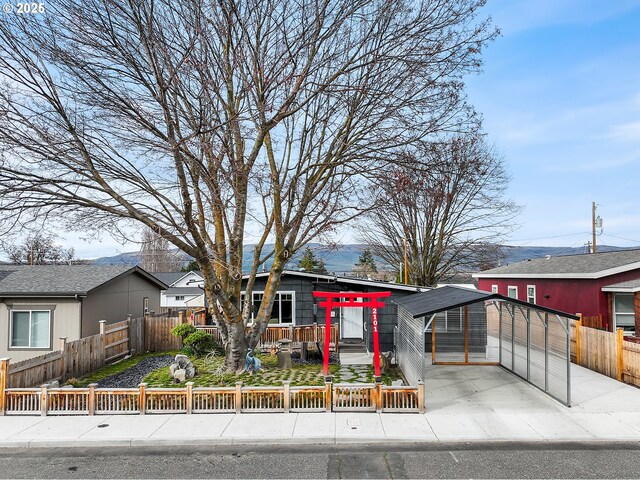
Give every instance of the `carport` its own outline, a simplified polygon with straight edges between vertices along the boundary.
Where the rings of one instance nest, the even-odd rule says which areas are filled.
[[[499,365],[566,405],[571,404],[570,357],[570,320],[578,317],[569,314],[493,293],[452,286],[446,286],[406,297],[395,302],[398,306],[398,322],[395,333],[396,359],[406,378],[412,384],[422,381],[428,384],[427,365]]]

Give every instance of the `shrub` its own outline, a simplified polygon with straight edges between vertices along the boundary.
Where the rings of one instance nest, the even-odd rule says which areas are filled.
[[[182,324],[179,324],[170,331],[175,336],[182,338],[183,340],[190,335],[196,332],[198,330],[194,326],[186,323]]]
[[[184,338],[183,342],[186,347],[191,347],[195,355],[200,356],[204,355],[209,351],[217,347],[213,336],[203,331],[195,331]]]
[[[66,381],[65,385],[71,386],[75,388],[78,388],[83,386],[81,381],[78,379],[74,377],[72,377]]]

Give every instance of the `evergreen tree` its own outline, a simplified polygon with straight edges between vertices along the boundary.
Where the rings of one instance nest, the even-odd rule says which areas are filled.
[[[354,270],[367,276],[373,273],[377,273],[377,267],[373,256],[369,248],[366,248],[359,257],[359,259],[355,266]]]
[[[316,257],[313,251],[307,246],[304,252],[303,256],[299,261],[298,267],[305,270],[305,271],[313,273],[326,274],[328,273],[325,266],[324,260]]]

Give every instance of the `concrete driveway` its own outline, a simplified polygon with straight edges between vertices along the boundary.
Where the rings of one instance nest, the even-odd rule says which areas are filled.
[[[640,440],[640,389],[619,382],[576,365],[572,365],[572,407],[568,408],[518,377],[499,367],[491,366],[428,366],[426,374],[426,418],[438,439],[499,440],[511,439],[524,440]]]

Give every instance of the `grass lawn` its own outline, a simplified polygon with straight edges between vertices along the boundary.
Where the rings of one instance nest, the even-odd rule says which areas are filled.
[[[293,365],[291,369],[280,370],[277,366],[277,357],[273,355],[256,355],[262,361],[262,370],[253,376],[248,373],[237,375],[222,372],[223,356],[217,356],[212,359],[198,358],[191,360],[197,368],[197,374],[192,380],[195,386],[209,387],[222,386],[235,386],[235,382],[242,381],[244,385],[259,386],[282,386],[284,381],[289,380],[292,386],[305,386],[324,385],[323,365]],[[168,368],[162,368],[150,374],[143,380],[151,387],[181,387],[184,385],[172,383]],[[382,376],[382,380],[385,385],[391,385],[392,381],[402,378],[398,369],[391,369]],[[341,383],[340,371],[341,367],[337,365],[329,365],[329,372],[333,377],[333,383]],[[374,370],[372,364],[367,371],[367,383],[374,383]],[[349,370],[351,366],[346,366],[341,368]]]
[[[284,381],[289,380],[292,386],[305,386],[324,385],[323,366],[315,364],[307,365],[293,365],[291,369],[280,370],[277,366],[277,359],[275,355],[264,354],[256,356],[262,361],[262,369],[259,373],[252,375],[245,373],[238,375],[224,372],[222,366],[224,358],[220,355],[208,358],[202,357],[197,358],[191,357],[192,361],[197,368],[197,374],[192,380],[195,386],[207,387],[234,386],[236,382],[241,381],[244,385],[259,386],[282,386]],[[175,355],[180,352],[172,351],[168,352],[149,353],[136,355],[128,359],[102,368],[78,380],[66,382],[76,387],[84,387],[92,383],[96,383],[104,378],[121,372],[145,358],[152,356]],[[170,387],[181,388],[185,385],[173,383],[168,367],[162,367],[150,373],[144,380],[150,387]],[[333,377],[333,383],[342,383],[341,371],[356,373],[353,366],[341,366],[331,364],[328,371]],[[385,385],[391,385],[392,380],[401,379],[400,370],[393,368],[382,375],[382,380]],[[367,383],[373,383],[374,379],[373,365],[369,365],[366,377]]]

